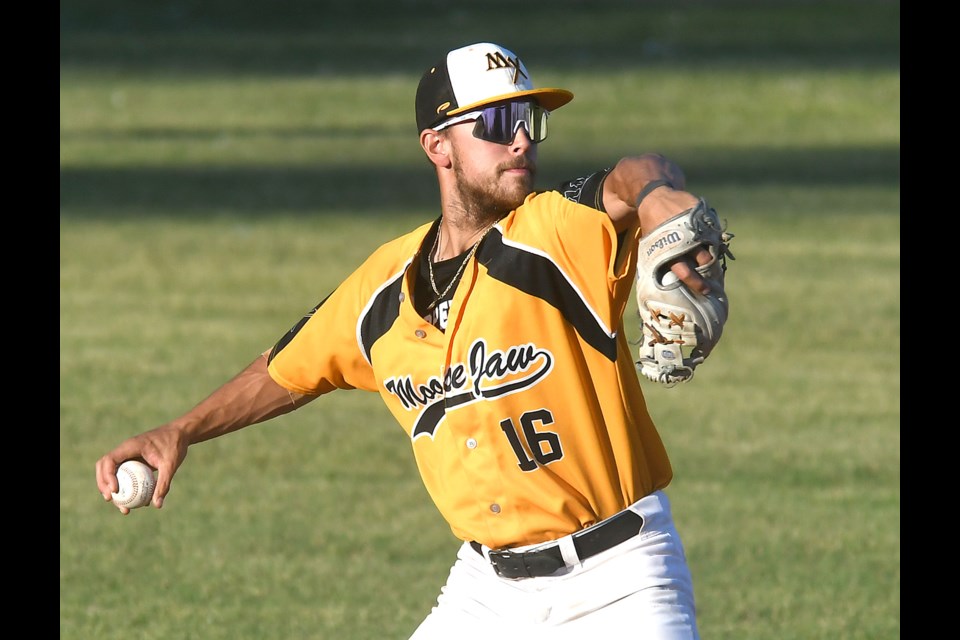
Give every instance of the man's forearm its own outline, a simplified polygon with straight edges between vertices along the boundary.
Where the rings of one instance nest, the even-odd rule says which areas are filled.
[[[618,232],[626,229],[639,220],[643,229],[653,228],[672,214],[678,213],[697,201],[687,194],[672,194],[662,198],[661,190],[676,192],[685,190],[685,175],[676,163],[659,154],[650,153],[638,156],[623,157],[608,176],[604,184],[604,205]],[[660,181],[666,181],[664,189],[656,189],[644,197],[644,206],[638,207],[638,198],[647,186]]]
[[[202,442],[284,414],[302,406],[315,397],[291,392],[276,383],[267,372],[267,358],[264,354],[188,412],[171,423],[173,427],[181,429],[190,444]]]

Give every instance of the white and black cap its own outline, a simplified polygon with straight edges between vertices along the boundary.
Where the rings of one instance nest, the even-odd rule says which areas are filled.
[[[421,78],[416,95],[416,115],[418,132],[435,126],[447,118],[476,109],[485,105],[526,96],[534,97],[541,106],[551,112],[573,100],[573,94],[567,90],[555,88],[535,88],[530,75],[522,61],[514,53],[499,45],[485,42],[470,45],[450,51],[442,61],[428,69]]]

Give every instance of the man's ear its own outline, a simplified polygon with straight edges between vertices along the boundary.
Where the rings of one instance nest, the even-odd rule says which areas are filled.
[[[437,167],[447,168],[450,166],[449,149],[449,143],[445,136],[434,130],[430,129],[426,129],[420,133],[420,143],[429,160]]]

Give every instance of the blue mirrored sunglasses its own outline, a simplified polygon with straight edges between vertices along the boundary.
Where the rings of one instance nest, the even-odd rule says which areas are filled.
[[[481,109],[472,134],[477,138],[500,144],[508,144],[512,143],[520,126],[524,126],[531,141],[537,143],[545,139],[547,135],[547,121],[549,112],[533,102],[510,102]]]
[[[547,123],[549,112],[534,102],[511,102],[490,106],[479,110],[456,116],[434,128],[438,130],[462,122],[476,120],[473,131],[474,137],[498,144],[512,144],[519,126],[523,126],[532,142],[539,143],[547,137]]]

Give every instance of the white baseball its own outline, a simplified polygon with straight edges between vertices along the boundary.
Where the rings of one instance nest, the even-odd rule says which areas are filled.
[[[117,478],[120,490],[112,494],[112,501],[116,506],[131,509],[145,506],[151,502],[156,483],[153,469],[140,461],[129,460],[122,463],[117,470]]]

